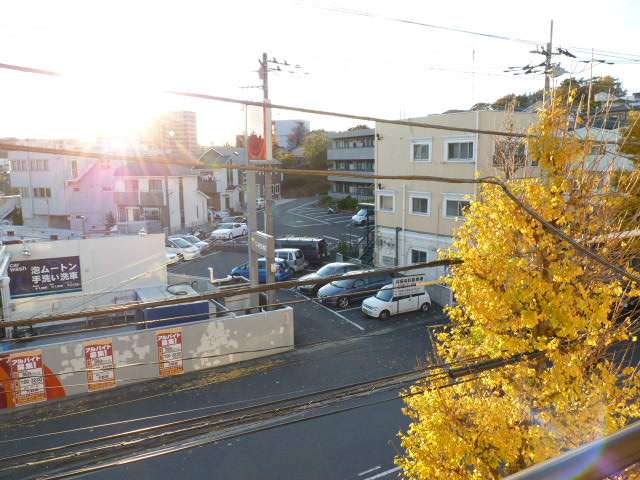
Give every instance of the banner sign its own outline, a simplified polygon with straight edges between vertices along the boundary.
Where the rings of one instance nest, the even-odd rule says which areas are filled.
[[[249,243],[251,250],[260,255],[267,256],[269,252],[273,252],[275,248],[275,237],[260,231],[254,231],[250,233],[250,241]]]
[[[261,106],[254,106],[246,105],[246,125],[245,130],[247,154],[248,160],[262,160],[266,159],[266,118],[265,107]]]
[[[36,351],[24,352],[10,355],[9,360],[12,382],[12,386],[14,398],[14,402],[16,406],[29,404],[48,400],[45,386],[44,369],[41,350]]]
[[[70,292],[82,291],[80,260],[79,256],[69,256],[44,259],[10,262],[8,268],[10,294],[10,298],[14,298]]]
[[[116,386],[112,339],[107,340],[97,341],[84,344],[85,359],[85,363],[87,371],[87,383],[89,391],[95,391]]]
[[[424,285],[418,285],[425,282],[425,274],[418,274],[416,275],[406,276],[395,278],[393,280],[393,285],[394,297],[423,293],[425,289]]]
[[[182,336],[182,328],[173,328],[175,329],[162,330],[157,332],[158,359],[159,365],[159,372],[161,376],[169,376],[184,373],[183,365]]]

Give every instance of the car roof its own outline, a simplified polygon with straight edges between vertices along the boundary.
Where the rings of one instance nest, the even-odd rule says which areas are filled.
[[[360,270],[356,271],[348,272],[341,276],[346,277],[356,275],[361,275],[365,273],[373,273],[386,274],[389,272],[383,272],[378,270],[372,269],[368,269],[370,270]]]
[[[349,262],[333,262],[323,265],[326,266],[341,266],[354,265],[360,267],[362,266],[360,265]]]
[[[291,248],[287,247],[287,248],[282,247],[284,248],[276,248],[275,251],[284,252],[291,252],[300,251],[300,249],[298,248]]]

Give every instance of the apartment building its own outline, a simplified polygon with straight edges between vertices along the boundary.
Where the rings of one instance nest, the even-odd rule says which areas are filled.
[[[20,191],[23,222],[27,226],[69,229],[80,231],[103,230],[105,226],[105,217],[110,212],[115,212],[115,205],[113,195],[113,170],[120,166],[121,162],[94,158],[13,151],[9,151],[11,185]]]
[[[350,196],[360,201],[373,201],[374,183],[372,179],[359,179],[340,176],[341,173],[373,174],[375,170],[374,166],[375,162],[375,129],[358,129],[343,132],[329,132],[328,137],[333,141],[327,151],[327,157],[332,175],[328,176],[330,187],[329,195],[336,198],[343,198]]]
[[[381,266],[407,265],[439,259],[438,251],[452,246],[454,227],[464,219],[464,209],[476,192],[474,184],[460,184],[415,180],[382,180],[375,187],[377,225],[374,262]],[[502,162],[500,152],[505,146],[493,136],[436,129],[379,123],[377,127],[376,175],[425,175],[442,177],[474,179],[476,175],[497,175]],[[412,121],[457,127],[492,130],[505,130],[505,113],[494,111],[466,111],[417,118]],[[513,131],[525,133],[537,117],[533,113],[515,113],[510,116]],[[518,175],[526,168],[537,172],[538,168],[527,164],[524,142],[517,142],[515,159]],[[445,273],[443,268],[426,270],[427,280],[435,280]]]
[[[208,222],[207,204],[208,196],[198,189],[198,174],[187,166],[146,163],[131,163],[114,170],[114,181],[113,196],[116,209],[118,224],[124,226],[131,225],[134,231],[141,227],[153,232],[164,231],[170,233],[203,224]]]
[[[200,148],[197,141],[197,130],[196,113],[191,111],[176,111],[164,113],[156,117],[144,130],[141,134],[140,142],[152,150],[159,150],[165,153],[179,157],[183,156],[187,157],[200,154]]]

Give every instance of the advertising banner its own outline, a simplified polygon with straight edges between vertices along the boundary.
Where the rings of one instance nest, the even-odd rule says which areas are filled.
[[[395,278],[393,280],[394,297],[417,294],[425,291],[425,285],[419,285],[425,281],[425,274],[418,274],[416,275],[406,276]]]
[[[262,160],[266,159],[266,132],[265,134],[266,121],[265,108],[262,106],[256,106],[246,105],[246,141],[248,160]]]
[[[173,329],[163,330],[156,332],[158,352],[159,372],[161,376],[168,376],[180,374],[184,372],[183,364],[182,335],[182,328],[175,328]]]
[[[69,256],[44,259],[9,262],[8,273],[10,280],[10,298],[17,298],[66,292],[82,291],[80,260],[79,256]]]
[[[87,385],[89,391],[95,391],[116,386],[112,340],[108,339],[84,344],[85,361],[87,372]]]
[[[38,350],[9,355],[9,362],[11,373],[14,402],[16,406],[24,405],[48,400],[45,386],[44,367],[43,365],[42,352]]]

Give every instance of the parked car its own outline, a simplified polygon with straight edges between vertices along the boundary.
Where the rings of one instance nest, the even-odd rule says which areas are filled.
[[[341,275],[353,271],[362,270],[362,266],[355,264],[343,262],[334,262],[325,265],[316,271],[317,272],[310,273],[299,278],[299,281],[310,280],[318,280],[327,277]],[[301,285],[297,288],[299,292],[308,295],[315,295],[321,287],[330,282],[312,284]]]
[[[195,235],[187,234],[178,234],[173,237],[179,237],[184,239],[193,245],[199,248],[201,252],[207,251],[213,246],[209,242],[202,240]]]
[[[242,236],[247,235],[248,229],[246,223],[222,223],[217,226],[217,229],[210,233],[210,238],[216,240],[230,240],[234,238]]]
[[[226,216],[221,219],[220,223],[242,223],[246,225],[247,221],[246,217],[242,216]]]
[[[182,259],[182,255],[178,253],[172,253],[167,251],[165,255],[165,261],[166,265],[172,265],[177,263]]]
[[[280,258],[287,260],[288,264],[291,266],[295,273],[303,272],[307,268],[309,264],[301,250],[297,248],[281,248],[279,249],[275,249],[275,257]]]
[[[276,239],[276,248],[297,248],[301,250],[309,263],[317,265],[323,263],[328,254],[327,241],[320,237],[285,237]]]
[[[265,208],[265,199],[263,198],[256,198],[256,207],[257,209],[261,209]]]
[[[293,275],[293,271],[286,260],[277,257],[275,260],[279,267],[275,275],[275,281],[284,281],[290,279]],[[234,268],[231,272],[231,276],[242,276],[250,280],[250,266],[248,262]],[[266,283],[266,260],[263,256],[258,259],[258,271],[259,283]]]
[[[165,241],[165,246],[168,254],[169,253],[181,254],[184,260],[189,260],[200,257],[201,253],[199,249],[195,246],[183,239],[178,237],[170,237]]]
[[[318,297],[321,302],[331,306],[337,306],[340,308],[347,308],[351,302],[369,297],[373,291],[378,290],[392,281],[394,275],[387,273],[380,273],[373,270],[364,270],[361,271],[344,274],[342,279],[333,281],[319,289],[318,293]],[[374,275],[362,278],[349,278],[350,275],[370,272]]]
[[[403,295],[397,295],[393,288],[392,282],[379,290],[376,295],[365,299],[362,304],[362,312],[371,317],[386,320],[389,316],[407,312],[420,310],[424,312],[428,311],[431,305],[430,297],[423,287],[418,287],[415,293]]]
[[[373,224],[375,221],[374,210],[370,208],[361,208],[351,219],[352,224],[355,225],[363,226],[367,224]]]

